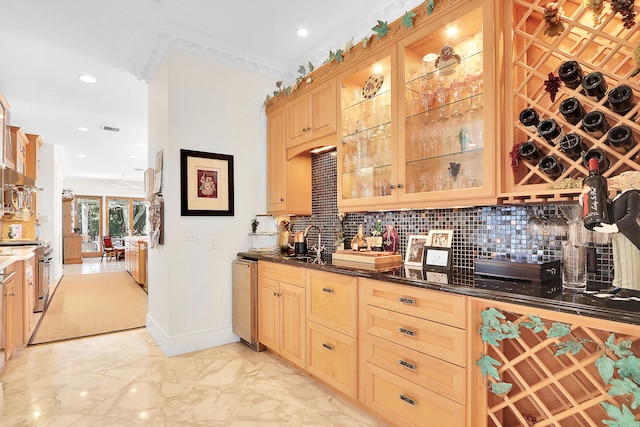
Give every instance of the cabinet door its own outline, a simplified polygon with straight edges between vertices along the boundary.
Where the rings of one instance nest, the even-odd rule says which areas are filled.
[[[14,286],[16,282],[12,279],[4,285],[4,336],[5,356],[5,360],[9,360],[12,356],[15,349],[14,327],[15,323],[14,316],[15,311],[14,306],[16,295]],[[6,268],[4,272],[7,272]]]
[[[314,140],[334,133],[336,132],[337,115],[336,110],[336,87],[335,78],[327,82],[310,91],[309,96],[310,111],[309,114],[310,140]]]
[[[258,330],[258,341],[263,344],[274,352],[279,353],[280,349],[280,315],[279,284],[277,281],[261,277],[259,277],[259,293],[258,298],[259,304],[258,319],[259,317]]]
[[[281,346],[280,352],[281,356],[302,368],[306,369],[305,351],[306,347],[305,302],[305,289],[300,287],[284,283],[280,283],[280,320],[282,333],[280,342]]]
[[[400,100],[400,181],[403,185],[399,195],[400,200],[406,202],[425,201],[450,205],[452,200],[490,199],[495,196],[496,152],[494,145],[494,95],[492,76],[496,75],[492,66],[494,49],[488,48],[492,40],[490,28],[483,29],[483,22],[490,21],[492,7],[489,2],[471,1],[434,20],[400,42],[398,50],[399,61],[402,66]],[[458,30],[455,36],[446,35],[452,29]]]
[[[23,286],[23,305],[22,309],[23,319],[22,318],[23,326],[23,342],[27,343],[32,332],[33,320],[33,313],[34,307],[33,302],[35,297],[34,280],[33,270],[25,275]],[[32,261],[26,261],[25,264],[29,263]]]
[[[269,113],[267,121],[268,136],[267,141],[267,191],[268,203],[267,210],[269,213],[278,212],[284,212],[286,208],[285,192],[286,186],[286,156],[284,144],[285,144],[285,116],[283,107]]]
[[[309,94],[305,94],[286,104],[287,130],[286,148],[294,147],[308,141],[309,140],[311,128],[309,122]]]

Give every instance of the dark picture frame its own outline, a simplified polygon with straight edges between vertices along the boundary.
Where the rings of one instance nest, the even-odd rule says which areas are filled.
[[[181,200],[181,216],[234,216],[234,187],[233,156],[229,155],[181,149],[180,154]]]
[[[452,248],[444,247],[425,246],[424,249],[423,264],[423,268],[435,271],[451,271],[453,262],[452,259]]]
[[[410,235],[408,240],[404,263],[406,265],[411,265],[419,267],[423,265],[424,251],[424,247],[427,243],[427,236],[423,235]]]

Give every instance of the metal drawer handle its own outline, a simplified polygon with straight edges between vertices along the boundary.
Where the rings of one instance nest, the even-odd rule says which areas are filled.
[[[416,401],[413,399],[402,394],[400,394],[399,397],[402,400],[407,403],[408,403],[413,406],[416,406]]]
[[[398,362],[400,365],[410,370],[415,371],[416,367],[415,365],[411,363],[401,359]]]
[[[335,292],[333,290],[329,288],[324,288],[323,286],[322,291],[327,293],[331,293]]]
[[[331,351],[333,351],[334,347],[328,344],[324,343],[323,342],[322,346],[327,349]]]
[[[409,305],[416,305],[416,301],[414,299],[405,297],[399,297],[398,300],[401,303]]]
[[[409,336],[414,337],[416,334],[416,332],[412,330],[406,328],[400,327],[398,330],[400,333]]]

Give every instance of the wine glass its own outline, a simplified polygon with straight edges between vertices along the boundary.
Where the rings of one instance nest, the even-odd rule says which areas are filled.
[[[459,117],[463,115],[460,109],[460,101],[463,89],[465,85],[463,80],[453,80],[450,85],[450,89],[454,99],[455,106],[454,111],[451,115],[453,117]]]
[[[466,111],[477,111],[478,108],[476,104],[476,94],[478,90],[479,84],[479,74],[469,74],[464,78],[465,85],[469,93],[470,101],[470,107]]]
[[[449,85],[444,83],[440,83],[436,88],[435,94],[440,105],[440,109],[438,117],[438,120],[443,121],[449,120],[444,115],[445,101],[449,94],[450,90]]]
[[[534,213],[529,219],[527,223],[526,230],[529,236],[541,238],[545,233],[546,223],[544,217],[540,214],[540,210],[538,208]]]
[[[434,91],[430,89],[426,89],[422,94],[421,97],[423,107],[424,105],[425,111],[425,120],[429,122],[429,112],[430,112],[429,108],[436,95]]]

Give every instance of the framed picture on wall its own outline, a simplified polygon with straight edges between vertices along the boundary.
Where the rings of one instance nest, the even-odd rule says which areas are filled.
[[[407,265],[422,266],[423,262],[424,248],[427,242],[427,236],[421,235],[410,235],[408,240],[407,247],[404,264]]]
[[[233,155],[228,155],[180,149],[181,177],[181,216],[234,216],[234,210]]]

